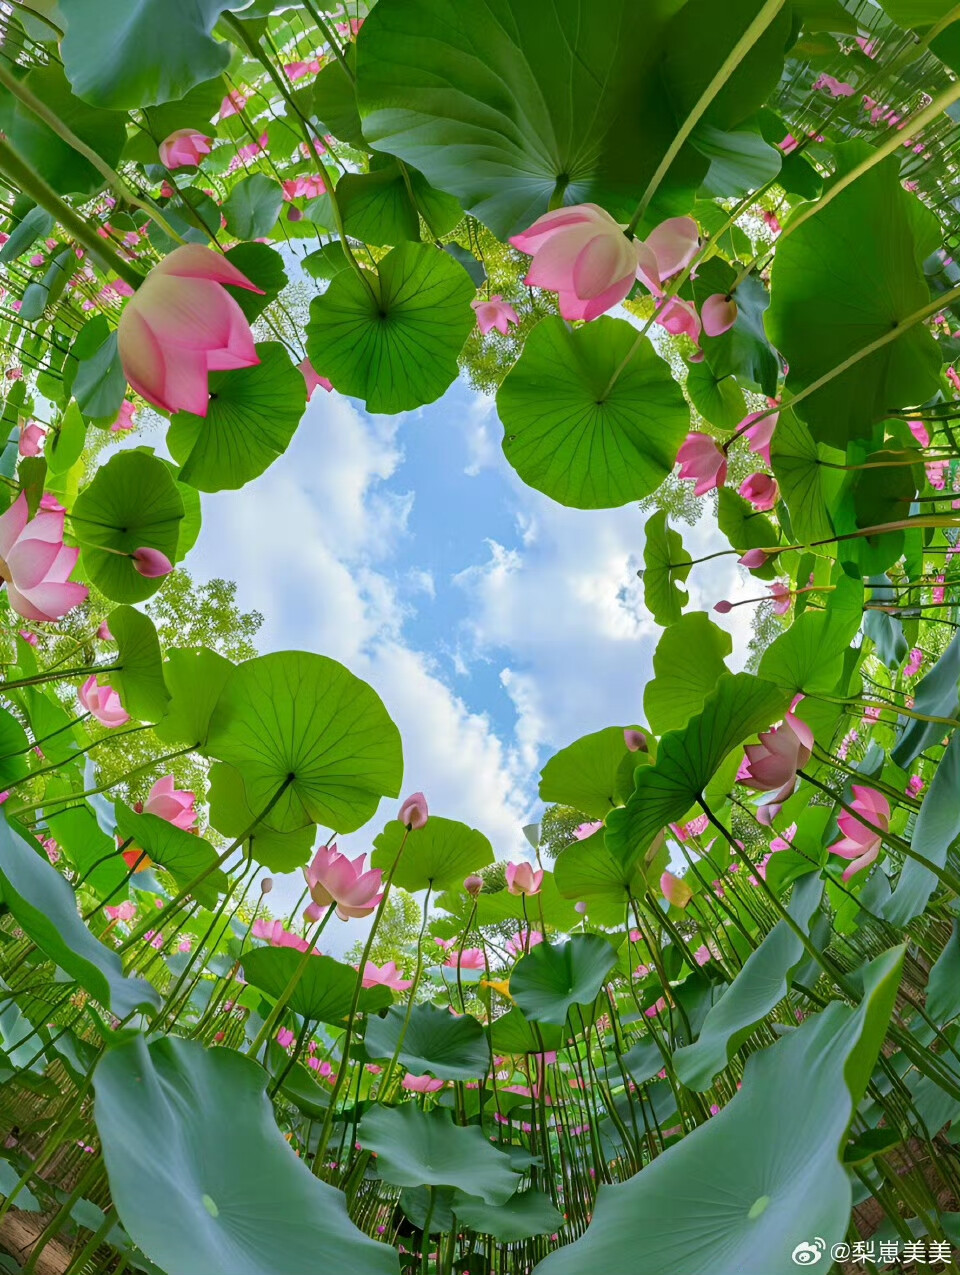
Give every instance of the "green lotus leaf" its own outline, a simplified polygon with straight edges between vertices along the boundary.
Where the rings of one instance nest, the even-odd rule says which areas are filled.
[[[491,1064],[490,1046],[481,1024],[470,1015],[452,1016],[448,1010],[429,1004],[414,1005],[407,1023],[407,1007],[396,1005],[382,1018],[375,1017],[368,1020],[365,1036],[366,1052],[373,1059],[391,1059],[397,1052],[398,1060],[407,1071],[419,1076],[428,1072],[438,1079],[469,1081],[485,1078]]]
[[[465,877],[494,862],[494,852],[489,840],[477,830],[457,821],[431,815],[425,827],[408,832],[405,826],[393,819],[374,840],[370,866],[388,871],[400,857],[392,881],[403,889],[413,892],[429,888],[435,891],[460,886]]]

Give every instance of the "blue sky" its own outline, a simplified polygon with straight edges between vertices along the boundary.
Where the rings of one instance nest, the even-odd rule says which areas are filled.
[[[635,507],[593,512],[565,509],[521,484],[499,451],[502,432],[492,403],[459,381],[434,405],[397,417],[372,417],[355,401],[317,390],[288,452],[245,490],[203,496],[204,529],[187,565],[198,580],[217,575],[236,580],[240,607],[260,609],[266,618],[258,639],[261,651],[301,648],[335,657],[375,687],[402,731],[405,757],[404,793],[422,788],[433,812],[477,826],[490,838],[500,859],[530,853],[520,829],[538,816],[537,771],[553,752],[591,730],[642,718],[642,695],[659,631],[644,611],[636,569],[642,559],[644,515]],[[691,580],[694,607],[744,592],[732,557],[695,571]],[[397,805],[385,801],[373,824],[343,840],[353,854],[366,849]],[[714,548],[707,518],[700,528],[683,533],[694,554]],[[745,608],[726,618],[737,627],[741,657],[750,620]]]

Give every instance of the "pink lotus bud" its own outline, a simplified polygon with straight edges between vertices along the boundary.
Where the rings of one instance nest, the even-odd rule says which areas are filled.
[[[266,877],[261,880],[260,885],[261,895],[267,895],[273,890],[273,879],[270,877]]]
[[[552,210],[540,217],[525,231],[509,239],[512,246],[533,256],[525,281],[527,285],[557,292],[560,314],[569,321],[594,319],[624,300],[634,283],[639,261],[637,242],[627,239],[620,226],[606,211],[595,204],[588,203]]]
[[[779,412],[765,413],[751,413],[738,425],[737,434],[742,432],[748,441],[751,451],[762,457],[768,467],[772,467],[770,450],[770,446],[779,418]],[[776,400],[767,400],[771,407],[776,405]]]
[[[471,897],[475,898],[481,893],[484,883],[482,878],[479,875],[473,874],[464,879],[464,888]]]
[[[31,422],[21,427],[18,448],[20,455],[24,457],[36,457],[42,453],[47,432],[36,422]]]
[[[303,376],[306,383],[308,402],[312,397],[313,393],[317,387],[323,387],[328,393],[334,389],[330,379],[317,374],[308,359],[304,358],[298,365],[298,369]]]
[[[737,320],[738,308],[735,299],[731,296],[717,293],[707,298],[701,309],[701,316],[704,333],[710,337],[718,337],[731,328]]]
[[[655,316],[655,322],[673,335],[687,335],[695,344],[699,343],[702,325],[701,320],[693,304],[678,297],[671,297]]]
[[[184,128],[171,133],[158,147],[161,161],[166,168],[171,169],[198,165],[201,158],[212,150],[212,140],[196,129]]]
[[[169,822],[185,831],[194,831],[197,824],[196,797],[193,791],[176,789],[174,776],[170,774],[160,779],[152,787],[147,800],[143,806],[143,813],[154,815]]]
[[[99,640],[108,641],[115,641],[110,631],[107,622],[103,621],[98,627],[95,635]]]
[[[718,613],[723,614],[727,614],[731,612],[733,608],[733,604],[727,600],[721,600],[714,604],[714,610]]]
[[[679,477],[685,480],[692,480],[696,482],[695,495],[700,496],[725,484],[727,472],[727,457],[714,439],[708,435],[695,431],[690,433],[678,451],[677,459],[680,464]]]
[[[477,316],[477,325],[480,331],[484,336],[494,329],[507,336],[510,324],[518,325],[520,321],[513,307],[504,301],[499,293],[487,299],[480,298],[476,299],[470,303]]]
[[[139,547],[131,556],[135,570],[145,578],[160,578],[172,572],[174,566],[162,551],[147,547]]]
[[[415,792],[405,800],[401,806],[397,816],[398,820],[410,829],[419,829],[426,825],[429,815],[427,800],[422,792]]]
[[[319,921],[323,916],[327,910],[327,906],[313,902],[305,908],[303,915],[304,920],[308,923],[313,923]]]
[[[739,494],[752,503],[758,511],[767,511],[773,509],[779,498],[779,489],[776,481],[771,475],[760,472],[749,475],[739,488]]]
[[[582,916],[586,914],[587,910],[587,903],[583,901],[578,901],[574,906],[576,913]]]
[[[130,721],[130,716],[123,707],[118,692],[108,685],[99,685],[95,674],[90,676],[78,691],[78,698],[85,710],[104,726],[112,728],[118,727]]]
[[[662,875],[660,881],[660,887],[664,896],[671,905],[680,909],[685,908],[693,896],[693,891],[687,883],[670,872],[666,870]]]
[[[648,745],[646,737],[642,731],[634,728],[624,728],[624,741],[627,748],[630,752],[648,752]]]
[[[770,560],[771,556],[760,549],[750,549],[738,559],[739,564],[751,569],[761,568]]]
[[[208,410],[208,371],[250,367],[259,363],[249,324],[235,299],[221,286],[227,284],[263,294],[246,276],[219,254],[198,244],[186,244],[176,249],[155,266],[123,310],[118,327],[118,349],[125,376],[133,389],[149,402],[168,412],[186,411],[205,417]]]

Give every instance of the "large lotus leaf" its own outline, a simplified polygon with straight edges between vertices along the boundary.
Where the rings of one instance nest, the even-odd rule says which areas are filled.
[[[674,139],[678,125],[708,86],[760,8],[759,0],[737,0],[722,10],[700,0],[684,6],[681,0],[654,0],[640,9],[624,0],[560,0],[546,8],[516,0],[485,0],[466,6],[451,0],[387,0],[372,12],[358,40],[356,89],[366,141],[418,167],[435,187],[456,195],[464,207],[502,237],[528,226],[559,192],[566,203],[599,202],[626,221]],[[708,108],[707,122],[726,127],[754,111],[777,78],[789,25],[786,7],[753,51],[744,58]],[[709,166],[693,149],[686,146],[671,167],[665,184],[675,199],[688,199]]]
[[[476,320],[469,304],[476,290],[465,269],[435,246],[406,243],[394,248],[378,263],[377,273],[366,271],[362,280],[353,269],[338,272],[323,295],[314,298],[306,331],[308,356],[317,373],[328,377],[339,392],[366,400],[367,411],[394,413],[419,407],[440,397],[457,376],[457,357]]]
[[[780,538],[770,518],[754,509],[753,505],[736,491],[728,487],[721,487],[718,492],[718,514],[717,521],[719,529],[732,547],[742,554],[751,549],[775,546]],[[767,564],[755,572],[763,578],[772,578],[776,573],[773,565]]]
[[[783,159],[782,153],[766,141],[758,131],[747,129],[727,132],[707,126],[698,126],[693,135],[692,142],[698,152],[710,160],[710,167],[698,193],[700,197],[720,197],[743,196],[767,184],[779,175]]]
[[[262,811],[254,811],[248,802],[242,775],[232,766],[220,762],[210,769],[209,814],[211,825],[219,832],[231,838],[246,837],[251,859],[273,872],[288,873],[306,864],[316,835],[316,828],[312,823],[289,832],[279,831],[264,823],[260,816]]]
[[[599,830],[590,837],[572,843],[557,856],[554,873],[558,889],[564,897],[586,903],[588,919],[593,923],[611,926],[622,926],[627,916],[630,896],[642,897],[646,889],[645,870],[649,868],[646,858],[655,859],[662,849],[656,845],[640,863],[626,868],[606,847],[603,830]]]
[[[819,544],[828,540],[836,534],[830,514],[830,507],[841,485],[840,471],[827,469],[822,462],[833,454],[832,464],[843,463],[843,453],[814,442],[807,427],[793,410],[781,407],[770,450],[773,471],[788,509],[794,534],[800,544]]]
[[[158,738],[165,743],[179,743],[202,746],[206,743],[212,714],[223,688],[233,669],[231,662],[216,652],[206,648],[185,649],[175,648],[167,652],[164,673],[171,700],[166,714],[155,728]]]
[[[329,956],[314,952],[310,956],[295,988],[285,1002],[291,1010],[309,1020],[342,1026],[351,1011],[358,975],[354,968],[337,961]],[[304,954],[294,949],[265,947],[247,952],[243,958],[244,975],[247,981],[276,1000],[284,993],[300,967]],[[375,1012],[390,1004],[392,999],[389,989],[382,987],[361,990],[357,1008],[362,1012]]]
[[[895,23],[904,28],[923,28],[934,25],[952,11],[954,7],[949,0],[881,0],[881,7]]]
[[[639,752],[632,753],[625,745],[624,727],[615,726],[586,735],[554,755],[541,770],[539,793],[542,802],[566,804],[596,819],[603,819],[611,809],[619,803],[618,771],[626,759],[633,758],[638,766],[647,761],[650,754]],[[628,729],[643,729],[635,726]]]
[[[303,415],[306,402],[305,381],[283,346],[273,341],[256,345],[261,362],[253,367],[214,373],[209,378],[211,398],[205,419],[182,411],[172,419],[167,439],[170,452],[181,466],[180,479],[204,492],[239,488],[265,471],[286,450]]]
[[[944,948],[931,970],[927,983],[925,1009],[937,1024],[949,1023],[960,1014],[960,920],[956,920]]]
[[[402,753],[399,733],[374,690],[333,659],[305,652],[280,652],[244,662],[232,671],[212,715],[206,752],[234,766],[242,775],[247,801],[257,814],[275,801],[264,822],[276,831],[289,832],[317,822],[342,833],[353,832],[373,816],[382,796],[397,797],[402,779]]]
[[[951,640],[937,662],[915,686],[913,707],[917,713],[926,717],[955,719],[960,708],[958,697],[958,682],[960,678],[960,633]],[[906,720],[900,738],[890,754],[895,764],[905,769],[927,748],[941,740],[944,733],[944,723],[911,718]]]
[[[255,173],[240,180],[233,188],[222,206],[228,229],[233,236],[241,240],[254,240],[268,235],[275,225],[283,204],[283,192],[278,182],[264,173]]]
[[[558,1050],[563,1043],[564,1035],[560,1027],[531,1023],[516,1006],[492,1021],[490,1028],[491,1047],[498,1054],[516,1055],[530,1053],[538,1054],[548,1050]]]
[[[161,1002],[158,992],[144,979],[123,977],[120,955],[98,941],[79,917],[75,891],[38,849],[28,843],[3,817],[0,821],[0,893],[6,906],[25,935],[50,959],[98,1001],[121,1019],[139,1009],[157,1008]]]
[[[170,698],[164,679],[159,642],[154,625],[148,617],[130,606],[122,605],[108,615],[108,627],[119,647],[115,662],[118,667],[110,673],[109,681],[118,692],[124,707],[132,717],[148,722],[159,720],[165,712]]]
[[[18,100],[4,90],[0,90],[0,127],[21,156],[60,194],[90,195],[104,186],[104,178],[90,161],[73,148]],[[111,166],[117,165],[126,139],[126,119],[122,114],[93,106],[73,95],[61,67],[53,61],[44,66],[36,66],[24,76],[23,85],[88,146]]]
[[[497,396],[497,410],[504,428],[503,452],[524,482],[564,505],[580,508],[611,508],[644,498],[657,488],[670,471],[689,428],[689,409],[669,368],[648,340],[639,342],[636,329],[626,321],[605,316],[574,330],[557,316],[544,319],[531,331],[520,357],[503,382]]]
[[[398,1107],[376,1106],[365,1114],[359,1126],[358,1139],[364,1149],[376,1153],[379,1177],[393,1186],[407,1187],[426,1185],[455,1187],[492,1205],[504,1204],[514,1193],[519,1180],[507,1157],[489,1143],[478,1125],[455,1126],[448,1112],[438,1109],[424,1111],[409,1103]]]
[[[797,393],[893,329],[929,303],[929,291],[921,263],[940,245],[939,221],[900,185],[900,159],[893,155],[865,173],[779,244],[771,274],[771,306],[767,313],[767,331],[789,366],[787,390]],[[924,324],[916,324],[812,394],[795,409],[807,423],[814,438],[842,448],[848,439],[869,436],[873,426],[895,408],[926,401],[938,388],[941,359],[935,339]],[[840,176],[873,153],[866,142],[851,142],[837,148]]]
[[[903,948],[887,952],[863,970],[865,993],[857,1010],[835,1002],[772,1047],[749,1057],[741,1090],[722,1111],[620,1185],[600,1187],[592,1221],[581,1240],[550,1255],[535,1268],[535,1275],[581,1275],[585,1270],[622,1269],[624,1252],[643,1252],[644,1267],[661,1275],[685,1275],[708,1270],[714,1275],[789,1275],[798,1268],[791,1255],[798,1244],[822,1237],[827,1248],[845,1238],[852,1202],[851,1182],[840,1158],[847,1129],[866,1087],[891,1014],[900,976]]]
[[[869,609],[864,612],[862,626],[864,635],[874,643],[874,654],[890,670],[897,670],[907,655],[909,648],[901,619],[896,614],[892,615],[881,609]],[[865,582],[870,588],[869,601],[883,605],[896,606],[899,598],[899,593],[888,576],[884,573],[870,577]]]
[[[941,758],[916,820],[911,839],[911,850],[942,870],[946,866],[949,850],[960,834],[960,802],[956,799],[960,789],[960,732],[954,731],[949,744]],[[896,889],[882,907],[882,915],[893,925],[904,926],[922,913],[936,887],[938,878],[932,870],[913,858],[905,858]]]
[[[667,512],[659,509],[644,524],[645,537],[643,579],[645,604],[657,625],[666,626],[676,623],[689,599],[688,592],[677,583],[687,580],[693,559],[684,548],[680,534],[669,527]]]
[[[703,1091],[710,1087],[716,1074],[728,1063],[737,1049],[786,995],[793,974],[807,956],[803,944],[785,920],[780,920],[750,955],[733,982],[708,1012],[697,1040],[674,1053],[674,1064],[678,1078],[691,1089]],[[794,922],[807,934],[823,893],[823,883],[815,872],[800,879],[795,887],[789,910]]]
[[[503,1204],[492,1206],[482,1200],[459,1193],[454,1196],[453,1210],[459,1223],[475,1231],[491,1235],[502,1244],[516,1243],[536,1235],[554,1234],[564,1225],[564,1218],[557,1210],[548,1196],[534,1189],[517,1194]]]
[[[157,549],[173,562],[175,558],[185,508],[176,483],[164,461],[141,451],[119,452],[97,470],[92,482],[78,495],[71,517],[82,546],[82,568],[92,583],[111,600],[125,603],[140,602],[153,595],[162,586],[163,578],[147,578],[138,572],[130,555],[140,548]]]
[[[0,709],[0,783],[5,787],[26,775],[29,770],[27,759],[31,746],[23,727],[17,719],[5,709]]]
[[[582,933],[558,944],[543,942],[535,947],[519,961],[510,978],[510,993],[518,1007],[529,1020],[563,1026],[573,1008],[591,1006],[617,960],[616,949],[602,936]]]
[[[375,839],[370,866],[388,871],[399,860],[393,880],[396,885],[411,892],[427,889],[441,890],[461,885],[465,877],[494,862],[494,851],[489,841],[481,832],[455,820],[431,816],[424,827],[408,832],[406,826],[396,820],[390,821]]]
[[[383,1018],[375,1017],[368,1021],[365,1037],[366,1052],[371,1058],[390,1059],[398,1052],[398,1060],[406,1070],[418,1076],[427,1072],[440,1079],[470,1081],[485,1078],[491,1063],[490,1048],[484,1029],[471,1015],[454,1016],[446,1009],[429,1004],[421,1004],[413,1007],[405,1030],[407,1006],[394,1006]]]
[[[399,1275],[395,1250],[368,1238],[349,1220],[344,1195],[315,1176],[304,1161],[294,1154],[275,1122],[273,1108],[266,1095],[267,1074],[251,1060],[228,1049],[206,1049],[198,1043],[167,1036],[150,1044],[141,1036],[105,1052],[94,1074],[95,1117],[114,1204],[123,1226],[143,1253],[170,1275],[299,1275],[307,1269],[334,1269],[344,1275]]]
[[[168,871],[183,889],[203,873],[207,873],[202,882],[191,891],[205,906],[213,907],[219,895],[227,892],[229,885],[224,872],[215,866],[218,856],[213,847],[204,839],[177,827],[156,815],[135,812],[118,799],[114,806],[118,833],[122,840],[133,842],[129,848],[142,850],[151,861]]]
[[[771,299],[763,283],[751,274],[736,289],[738,311],[735,323],[728,331],[716,337],[702,336],[701,341],[705,362],[717,378],[735,375],[740,383],[754,387],[768,397],[776,393],[780,365],[764,329],[764,315]],[[729,263],[715,256],[699,265],[692,285],[696,303],[700,308],[710,295],[728,292],[737,273]]]
[[[758,670],[760,676],[792,693],[801,692],[807,695],[834,692],[844,673],[844,657],[860,627],[863,614],[863,587],[860,579],[841,573],[831,594],[825,611],[808,610],[797,616],[789,629],[777,637],[764,652]]]
[[[364,142],[357,104],[355,81],[356,45],[351,43],[346,46],[345,60],[350,69],[349,73],[338,59],[332,59],[323,66],[314,81],[312,93],[313,112],[322,125],[322,130],[351,145],[363,147]]]
[[[606,843],[613,856],[629,867],[645,852],[657,834],[670,823],[682,819],[703,792],[732,750],[782,716],[789,702],[789,695],[769,682],[745,673],[724,674],[718,678],[715,691],[706,698],[701,713],[690,719],[682,730],[669,732],[660,740],[656,764],[637,769],[635,790],[624,807],[611,812],[607,820]]]
[[[232,0],[58,0],[60,12],[67,26],[60,50],[66,74],[78,96],[98,106],[125,109],[162,104],[182,97],[193,87],[220,74],[229,64],[229,46],[213,39],[212,30],[225,9],[243,7]]]
[[[734,431],[748,413],[743,393],[734,377],[729,375],[719,379],[710,367],[704,362],[689,364],[685,385],[687,393],[693,405],[703,418],[719,429],[727,431]]]
[[[347,233],[364,242],[377,245],[392,245],[420,239],[420,216],[424,217],[435,238],[449,233],[462,218],[463,212],[455,198],[432,189],[420,174],[410,170],[403,171],[397,161],[388,160],[382,164],[373,165],[367,174],[345,174],[337,184],[336,193]]]
[[[644,709],[653,729],[659,734],[681,728],[691,716],[700,711],[707,695],[713,690],[720,675],[728,671],[724,661],[732,653],[732,639],[728,633],[714,624],[705,612],[693,612],[682,616],[662,634],[653,657],[654,678],[647,682],[644,693]]]

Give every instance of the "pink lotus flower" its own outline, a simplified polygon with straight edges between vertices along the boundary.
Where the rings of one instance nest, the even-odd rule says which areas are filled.
[[[404,801],[397,814],[397,819],[410,829],[416,830],[424,827],[428,820],[429,814],[427,800],[422,792],[415,792]]]
[[[370,988],[378,986],[384,986],[398,992],[409,989],[412,985],[412,980],[403,980],[401,972],[393,961],[386,962],[383,966],[379,967],[371,961],[367,961],[363,969],[362,984],[363,988]]]
[[[284,200],[290,202],[299,198],[315,199],[326,193],[326,185],[322,177],[317,174],[304,174],[282,183],[282,191]]]
[[[182,830],[190,832],[196,828],[198,817],[195,805],[196,799],[193,791],[176,789],[174,776],[172,774],[159,779],[152,787],[146,802],[142,805],[142,813],[154,815],[167,821]],[[137,807],[140,811],[140,802]]]
[[[770,445],[778,422],[779,412],[773,412],[768,414],[758,413],[753,413],[747,416],[739,425],[736,432],[741,433],[747,438],[751,450],[763,458],[768,467],[772,467],[770,452]]]
[[[108,641],[114,641],[113,636],[109,629],[107,622],[103,621],[98,627],[95,635],[99,640]]]
[[[767,586],[773,600],[773,609],[775,614],[784,615],[788,613],[794,594],[783,581],[775,581]]]
[[[779,490],[778,485],[773,476],[760,472],[749,475],[739,487],[739,494],[752,503],[758,511],[767,511],[774,508],[779,498]]]
[[[212,150],[212,140],[196,129],[184,128],[171,133],[159,146],[159,153],[161,161],[165,167],[172,170],[178,168],[198,165],[202,157]]]
[[[296,1036],[292,1030],[281,1027],[278,1031],[276,1037],[276,1041],[285,1051],[295,1044]]]
[[[856,814],[844,811],[836,819],[843,837],[829,848],[829,852],[852,861],[842,874],[845,881],[874,862],[878,856],[882,839],[881,833],[889,831],[890,807],[885,795],[869,787],[853,785],[852,789],[854,797],[851,805]],[[881,832],[866,826],[856,815],[860,815]]]
[[[540,892],[544,875],[543,870],[534,870],[531,864],[525,860],[519,863],[507,863],[505,871],[507,888],[508,892],[514,895],[534,896]]]
[[[576,840],[583,840],[591,836],[603,827],[603,822],[598,820],[580,824],[574,831],[574,836]]]
[[[139,547],[131,556],[134,567],[140,575],[146,578],[157,578],[162,577],[173,571],[173,565],[162,551],[147,547]]]
[[[922,778],[917,775],[910,775],[905,791],[908,795],[915,798],[919,796],[925,786]]]
[[[67,580],[79,557],[79,549],[66,547],[63,542],[64,512],[42,511],[29,520],[26,494],[22,493],[0,517],[0,578],[6,585],[10,606],[17,614],[30,621],[54,621],[87,599],[88,587]]]
[[[646,737],[642,731],[634,728],[624,728],[624,742],[628,750],[632,752],[648,752],[648,745]]]
[[[904,669],[904,673],[906,677],[913,677],[921,670],[924,660],[924,654],[921,649],[915,647],[910,650],[909,655],[909,659]]]
[[[529,943],[525,932],[519,931],[506,942],[505,946],[508,953],[512,956],[517,957],[543,942],[543,935],[538,931],[532,929],[529,933]]]
[[[679,477],[685,480],[692,480],[696,482],[695,495],[701,496],[713,489],[724,485],[727,473],[727,458],[714,439],[708,435],[694,431],[689,434],[679,449],[677,459],[680,464]]]
[[[843,82],[828,74],[820,74],[811,86],[814,91],[822,91],[827,92],[835,98],[839,98],[852,96],[855,90],[853,85]]]
[[[459,965],[461,969],[482,971],[486,969],[486,963],[483,951],[477,948],[467,948],[460,951],[452,952],[444,963],[445,967],[455,968]]]
[[[699,344],[702,324],[695,307],[692,303],[677,297],[671,297],[655,316],[655,322],[674,336],[687,335],[694,344]]]
[[[291,82],[295,82],[309,74],[317,74],[321,68],[321,63],[319,59],[313,59],[309,61],[296,61],[284,65],[284,71]]]
[[[24,457],[36,457],[42,454],[46,437],[46,431],[37,423],[32,421],[25,425],[21,426],[18,447],[19,454]]]
[[[876,58],[880,45],[869,36],[856,36],[856,43],[867,57],[872,59]]]
[[[487,335],[494,328],[504,335],[508,334],[509,324],[518,325],[519,319],[514,308],[509,304],[503,301],[500,294],[496,294],[488,299],[478,298],[470,303],[477,315],[477,324],[480,331],[483,335]]]
[[[784,139],[777,145],[783,154],[789,154],[796,150],[799,144],[798,140],[792,134],[788,133]]]
[[[691,263],[699,249],[699,230],[695,221],[687,215],[668,219],[656,227],[645,240],[638,244],[638,263],[637,276],[648,288],[654,296],[662,296],[665,282]]]
[[[445,1082],[441,1079],[437,1079],[427,1075],[417,1076],[407,1072],[402,1081],[402,1088],[407,1091],[425,1094],[436,1092],[444,1087]]]
[[[717,293],[707,298],[704,302],[701,309],[701,316],[704,333],[710,337],[718,337],[731,328],[736,321],[738,314],[738,307],[734,298]]]
[[[746,746],[744,759],[737,777],[738,782],[755,791],[773,792],[772,803],[783,803],[792,792],[796,782],[797,771],[808,763],[812,754],[814,738],[810,727],[791,712],[787,712],[781,725],[760,735],[758,744]]]
[[[135,408],[133,403],[129,399],[124,399],[119,410],[118,416],[111,426],[111,432],[120,433],[131,430],[135,427],[134,416]]]
[[[248,322],[235,299],[225,291],[224,283],[263,293],[221,255],[198,244],[189,244],[179,247],[157,264],[123,310],[118,327],[119,354],[125,375],[132,388],[146,400],[168,412],[187,411],[204,417],[208,409],[208,372],[241,368],[259,364]]]
[[[251,930],[253,937],[264,940],[274,947],[283,947],[305,952],[309,946],[307,940],[286,930],[280,920],[269,921],[264,919],[256,919]]]
[[[308,402],[311,398],[316,388],[321,387],[330,392],[334,389],[330,379],[317,374],[308,358],[304,358],[297,366],[304,378],[306,385]]]
[[[483,878],[475,874],[471,874],[466,877],[463,884],[466,892],[473,898],[477,898],[482,891],[484,883]]]
[[[366,855],[362,854],[352,861],[338,851],[335,844],[331,846],[321,846],[304,874],[314,904],[319,909],[325,909],[336,903],[338,916],[343,920],[370,915],[381,902],[382,871],[378,869],[364,870]]]
[[[123,707],[118,692],[108,685],[99,685],[95,674],[90,676],[78,691],[78,698],[83,707],[105,727],[119,727],[130,720],[130,716]]]
[[[219,113],[219,119],[222,121],[241,112],[245,107],[247,103],[247,98],[238,90],[231,90],[222,100]]]
[[[669,871],[665,871],[661,874],[660,882],[661,891],[668,903],[679,909],[685,908],[693,897],[693,892],[689,884]]]
[[[104,909],[105,914],[113,921],[121,921],[125,923],[130,923],[136,918],[137,910],[136,905],[132,902],[128,900],[114,906],[107,905]]]
[[[269,138],[265,131],[256,139],[238,149],[235,161],[231,164],[231,168],[240,165],[248,159],[254,158],[258,155],[266,150]]]
[[[797,825],[794,821],[789,827],[784,830],[783,834],[772,839],[770,843],[770,852],[775,853],[791,849],[793,840],[797,831]]]
[[[771,210],[764,210],[762,216],[767,227],[773,235],[779,235],[782,230],[782,226],[775,212]]]
[[[605,210],[594,204],[588,203],[550,211],[539,218],[526,231],[510,238],[510,244],[533,257],[525,284],[557,292],[560,312],[566,320],[592,320],[621,302],[633,287],[638,265],[637,243],[627,239],[618,223]]]
[[[760,549],[753,549],[745,552],[742,556],[738,558],[738,563],[752,570],[762,568],[771,559],[771,555]]]

